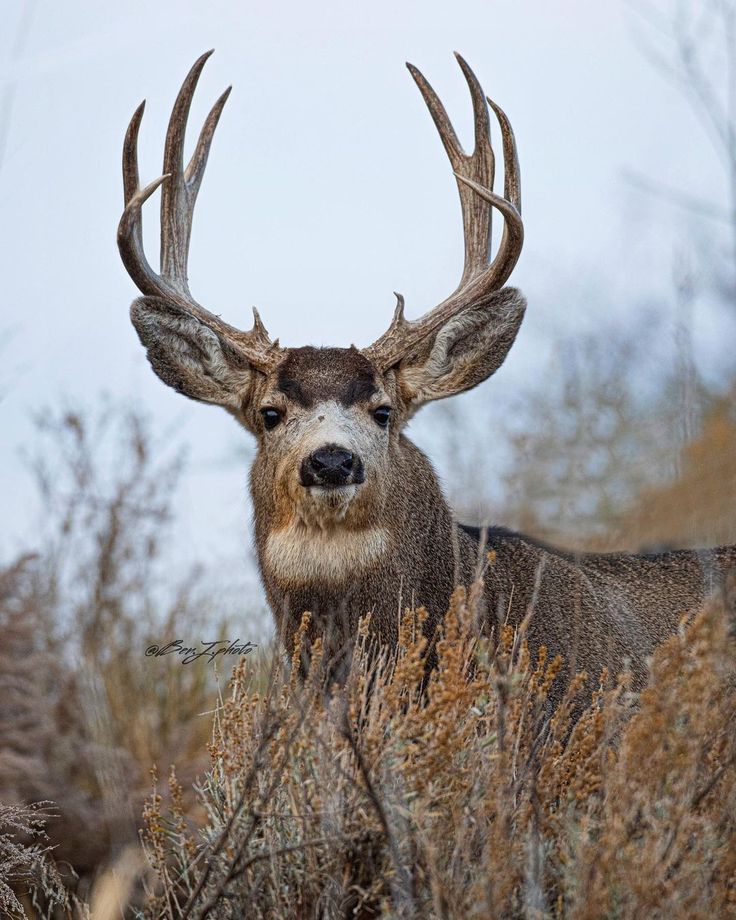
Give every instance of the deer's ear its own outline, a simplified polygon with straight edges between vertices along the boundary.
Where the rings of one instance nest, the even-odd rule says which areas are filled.
[[[524,316],[526,301],[521,292],[514,288],[503,288],[483,301],[455,315],[436,331],[415,347],[401,362],[397,370],[397,376],[400,392],[410,407],[415,409],[427,402],[445,398],[470,389],[484,381],[500,367],[516,337]]]
[[[130,314],[132,322],[143,345],[153,370],[162,381],[189,398],[218,405],[236,413],[241,413],[255,373],[246,359],[225,339],[204,322],[171,301],[155,297],[142,297],[132,303]]]

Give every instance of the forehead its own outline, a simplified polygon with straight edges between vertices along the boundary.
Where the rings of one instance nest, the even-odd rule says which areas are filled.
[[[371,397],[378,391],[378,383],[375,369],[369,360],[355,348],[317,348],[308,346],[289,350],[277,371],[276,388],[288,398],[307,408],[323,401],[334,400],[347,407]]]

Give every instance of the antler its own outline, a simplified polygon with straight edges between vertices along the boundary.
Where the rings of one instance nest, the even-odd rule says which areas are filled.
[[[142,293],[171,300],[221,335],[255,367],[267,372],[279,359],[282,354],[277,342],[272,343],[254,307],[254,328],[246,332],[231,326],[198,304],[188,290],[187,265],[194,207],[204,173],[214,133],[231,88],[226,89],[213,106],[204,123],[193,154],[185,169],[183,162],[183,148],[187,121],[194,92],[203,68],[212,51],[208,51],[195,62],[182,85],[172,110],[166,136],[163,168],[164,174],[144,187],[140,188],[137,155],[137,139],[145,105],[144,101],[136,110],[127,129],[123,150],[123,177],[125,206],[118,228],[118,245],[123,262],[130,276]],[[162,186],[161,215],[160,273],[156,274],[145,257],[142,236],[142,206],[158,187]]]
[[[407,65],[427,105],[449,158],[457,181],[462,211],[465,247],[464,270],[458,287],[448,298],[416,321],[407,321],[403,316],[404,298],[397,294],[397,306],[389,329],[366,350],[366,354],[383,369],[398,363],[412,347],[460,311],[483,300],[487,295],[503,286],[518,260],[523,245],[523,226],[521,215],[520,172],[514,135],[506,115],[490,98],[486,98],[476,76],[462,57],[455,54],[468,84],[473,104],[475,132],[475,148],[471,156],[463,151],[444,107],[435,92],[419,70],[411,64]],[[501,127],[504,162],[504,197],[493,193],[495,162],[491,142],[488,104],[493,110]],[[491,246],[491,216],[494,206],[504,217],[503,235],[495,258],[489,265]]]

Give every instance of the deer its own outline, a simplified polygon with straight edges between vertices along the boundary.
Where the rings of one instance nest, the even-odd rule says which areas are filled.
[[[457,522],[428,458],[405,435],[406,424],[423,405],[478,387],[501,367],[520,329],[527,303],[519,290],[505,285],[520,256],[524,237],[519,164],[514,132],[504,111],[485,95],[475,74],[460,55],[455,55],[469,89],[474,117],[474,151],[466,154],[436,93],[416,66],[407,65],[439,133],[458,186],[464,235],[464,266],[457,289],[414,321],[406,318],[401,294],[388,329],[368,347],[282,347],[270,338],[256,308],[252,329],[241,331],[195,301],[188,286],[187,265],[193,213],[215,131],[231,88],[221,94],[206,118],[188,164],[184,166],[184,140],[191,102],[209,51],[192,66],[176,98],[166,133],[162,175],[143,187],[138,177],[137,141],[145,102],[133,113],[123,144],[124,208],[116,237],[124,267],[142,295],[131,306],[130,317],[154,372],[165,384],[193,400],[220,406],[257,439],[257,451],[250,473],[256,552],[264,589],[284,651],[293,653],[295,632],[305,611],[311,614],[308,637],[328,636],[333,678],[344,676],[361,618],[369,615],[370,633],[380,648],[396,649],[402,608],[421,604],[426,612],[425,633],[435,634],[456,588],[482,584],[478,618],[481,631],[497,636],[501,623],[524,628],[529,647],[564,656],[566,677],[581,669],[593,676],[628,669],[639,687],[646,679],[648,655],[719,585],[736,562],[736,546],[702,550],[675,550],[652,555],[572,553],[499,526],[480,529]],[[141,206],[160,188],[160,272],[149,265],[143,247]],[[495,156],[491,140],[491,111],[500,128],[504,171],[502,195],[494,191]],[[502,216],[502,235],[494,256],[491,248],[492,211]]]

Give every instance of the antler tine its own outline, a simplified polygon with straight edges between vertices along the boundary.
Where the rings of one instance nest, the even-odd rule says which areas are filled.
[[[449,158],[454,168],[459,168],[465,155],[443,104],[430,84],[418,68],[408,61],[406,65],[421,93],[436,127]]]
[[[490,98],[486,97],[487,102],[493,110],[501,127],[504,163],[506,164],[504,179],[504,197],[514,205],[519,214],[521,214],[521,201],[520,168],[515,137],[510,121],[501,107]]]
[[[403,318],[403,310],[397,309],[389,329],[365,352],[384,369],[399,362],[411,348],[457,313],[476,303],[504,284],[517,262],[523,243],[523,226],[521,215],[520,173],[514,135],[505,113],[485,95],[473,71],[460,55],[455,54],[469,88],[474,111],[475,145],[472,155],[465,155],[443,105],[426,79],[415,66],[407,65],[427,105],[449,158],[456,178],[462,210],[465,251],[464,269],[457,289],[441,303],[418,320],[411,323]],[[504,197],[493,192],[495,158],[491,143],[488,104],[493,109],[501,129],[504,160]],[[504,218],[503,236],[495,259],[489,264],[491,249],[491,216],[494,206]]]
[[[139,176],[137,156],[137,143],[140,126],[145,107],[144,100],[135,111],[127,128],[123,148],[123,178],[125,207],[118,229],[118,245],[124,265],[136,285],[145,295],[160,295],[166,292],[146,258],[142,240],[142,205],[165,180],[163,175],[143,189],[139,188]]]
[[[475,193],[480,198],[498,209],[505,218],[503,232],[497,255],[488,271],[493,273],[497,287],[502,286],[513,271],[523,245],[523,224],[521,218],[521,204],[520,171],[514,134],[507,117],[501,108],[489,98],[487,100],[497,116],[501,128],[505,165],[504,194],[503,198],[475,182],[457,174],[456,178]]]
[[[199,190],[206,166],[213,137],[226,102],[232,90],[232,86],[228,86],[210,110],[200,133],[195,150],[184,173],[184,178],[190,188]]]
[[[252,331],[237,330],[202,307],[193,298],[188,287],[187,264],[194,207],[205,169],[214,133],[232,87],[225,90],[211,109],[201,130],[193,155],[185,169],[183,163],[183,148],[188,117],[194,92],[203,68],[212,51],[208,51],[198,59],[188,73],[174,103],[167,130],[164,154],[164,174],[144,188],[140,189],[137,152],[137,141],[145,103],[137,108],[128,127],[123,148],[123,178],[125,207],[118,228],[118,244],[126,270],[144,295],[163,297],[174,302],[223,336],[257,368],[268,371],[280,358],[278,343],[272,343],[256,312]],[[141,209],[144,202],[162,185],[161,212],[161,267],[158,275],[150,265],[143,250]]]
[[[146,104],[144,99],[135,111],[129,123],[126,133],[123,150],[123,170],[124,198],[126,205],[139,188],[139,175],[137,157],[137,143],[139,131]]]
[[[495,158],[491,143],[489,111],[482,88],[476,76],[465,60],[457,52],[456,57],[469,88],[474,112],[475,142],[473,155],[464,157],[463,168],[454,171],[489,189],[493,188],[495,173]],[[458,182],[464,231],[465,257],[463,274],[459,283],[460,288],[487,266],[491,245],[492,211],[467,187]]]
[[[212,54],[211,49],[199,57],[188,73],[180,89],[171,112],[166,136],[163,163],[163,172],[171,175],[171,180],[163,187],[161,199],[161,251],[160,255],[161,273],[174,288],[189,296],[187,272],[188,255],[194,207],[200,182],[191,185],[187,182],[184,171],[183,150],[187,123],[193,96],[206,61]]]

